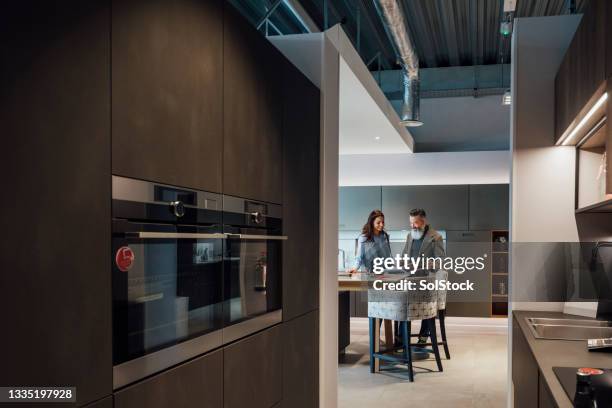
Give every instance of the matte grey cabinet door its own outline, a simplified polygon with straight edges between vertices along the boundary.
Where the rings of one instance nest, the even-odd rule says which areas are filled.
[[[110,5],[108,1],[67,0],[59,2],[5,2],[0,16],[0,49],[4,63],[0,64],[0,122],[2,126],[2,155],[0,171],[3,198],[0,205],[0,222],[6,235],[0,241],[0,307],[2,318],[0,385],[9,386],[74,386],[78,389],[76,406],[81,406],[112,394],[111,318],[110,145]],[[20,406],[49,404],[15,404]]]
[[[280,401],[282,397],[283,379],[283,350],[282,327],[277,325],[224,348],[224,408],[269,408]]]
[[[512,322],[513,326],[512,333],[512,380],[514,387],[514,407],[534,408],[538,407],[538,381],[539,371],[538,366],[526,340],[525,335],[518,324],[515,316],[512,316]]]
[[[119,391],[115,393],[115,408],[131,408],[135,407],[162,408],[168,407],[187,408],[223,408],[223,351],[219,350],[212,353],[202,356]]]
[[[339,192],[339,230],[361,230],[363,226],[366,222],[371,211],[377,209],[381,209],[381,186],[368,186],[366,187],[340,187]]]
[[[479,317],[489,317],[491,313],[491,254],[490,231],[447,231],[446,255],[455,259],[469,257],[474,258],[485,257],[485,268],[481,270],[464,271],[460,274],[449,270],[449,280],[453,282],[464,282],[468,280],[474,283],[475,290],[471,292],[449,291],[447,295],[447,315],[452,316]]]
[[[297,408],[314,408],[318,407],[318,318],[318,310],[297,318],[283,324],[283,406]]]
[[[290,238],[283,243],[283,320],[289,320],[318,308],[319,300],[319,151],[320,125],[320,91],[292,65],[288,61],[285,66],[284,85],[284,110],[283,121],[284,125],[283,184],[283,224],[284,234]]]
[[[459,186],[382,186],[382,209],[385,214],[386,228],[397,230],[409,229],[409,213],[411,209],[422,208],[426,211],[428,220],[432,227],[439,230],[464,230],[468,228],[468,185]]]
[[[492,185],[469,185],[469,230],[507,230],[509,219],[509,186],[506,184],[496,184]]]
[[[194,1],[182,0],[169,2],[158,0],[114,0],[112,8],[112,125],[113,149],[112,166],[114,174],[221,193],[223,54],[223,24],[221,0]]]
[[[234,8],[229,2],[225,2],[223,50],[223,135],[224,139],[223,152],[223,192],[227,194],[276,203],[282,203],[282,135],[283,98],[282,79],[284,59],[274,46],[244,18]]]

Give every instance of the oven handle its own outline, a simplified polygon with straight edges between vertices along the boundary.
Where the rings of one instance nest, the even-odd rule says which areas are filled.
[[[227,234],[219,233],[182,233],[160,232],[139,232],[135,234],[138,238],[147,239],[223,239],[227,238]]]
[[[287,240],[289,236],[267,235],[260,235],[238,234],[224,234],[226,235],[228,239],[233,239],[256,240]]]

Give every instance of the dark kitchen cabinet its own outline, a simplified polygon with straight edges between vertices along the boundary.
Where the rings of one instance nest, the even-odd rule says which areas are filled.
[[[289,238],[283,245],[283,319],[289,320],[318,308],[319,290],[319,152],[320,126],[320,91],[293,66],[288,61],[285,66],[284,85],[283,133],[285,138],[283,157],[283,231]]]
[[[282,172],[283,100],[282,77],[285,60],[276,48],[236,11],[230,3],[226,2],[224,17],[223,58],[223,193],[231,195],[282,204]]]
[[[558,406],[555,401],[545,381],[544,377],[543,377],[540,372],[539,377],[539,383],[538,404],[538,408],[557,408]]]
[[[409,229],[409,211],[414,208],[421,208],[425,209],[429,223],[436,229],[443,230],[464,230],[468,228],[468,185],[438,185],[434,186],[382,186],[382,209],[385,214],[386,228],[390,230],[402,230]]]
[[[184,0],[169,2],[158,0],[115,1],[112,6],[112,169],[114,174],[221,193],[222,150],[223,50],[223,8],[221,0],[194,1]]]
[[[469,230],[507,230],[509,217],[509,184],[495,184],[493,185],[469,185]]]
[[[607,1],[604,8],[606,8],[605,12],[606,20],[605,18],[606,41],[606,79],[612,77],[612,6]]]
[[[606,78],[606,48],[610,38],[606,36],[606,14],[607,0],[591,0],[588,4],[572,41],[561,64],[555,80],[555,129],[555,140],[558,140],[568,127],[580,113],[601,85]]]
[[[223,408],[223,351],[219,350],[193,360],[121,390],[115,393],[115,408],[130,408],[134,407],[161,408],[169,407],[186,408]]]
[[[113,408],[113,396],[109,396],[105,398],[91,403],[92,404],[88,404],[83,408]]]
[[[297,408],[314,408],[318,406],[318,311],[313,311],[283,324],[283,406]]]
[[[1,241],[0,305],[3,325],[0,346],[3,351],[0,384],[14,386],[73,386],[77,388],[77,405],[81,406],[112,394],[110,243],[110,51],[109,36],[110,10],[108,1],[86,1],[41,2],[25,1],[4,4],[0,19],[0,51],[6,63],[0,65],[0,120],[2,124],[3,152],[0,168],[3,197],[0,214],[0,221],[6,234]]]
[[[224,348],[224,408],[268,408],[279,402],[282,398],[283,380],[283,350],[282,327],[278,325],[246,338]]]
[[[514,387],[514,406],[524,408],[538,408],[539,371],[537,363],[532,353],[525,337],[517,321],[515,316],[513,316],[512,339],[512,380]]]
[[[377,209],[381,209],[382,205],[381,200],[381,187],[377,186],[355,187],[351,186],[349,187],[341,187],[339,190],[339,230],[344,230],[351,231],[355,230],[360,231],[366,222],[371,211]]]

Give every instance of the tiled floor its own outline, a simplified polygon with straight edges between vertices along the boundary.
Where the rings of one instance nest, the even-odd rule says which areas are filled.
[[[367,319],[355,318],[351,320],[351,343],[339,365],[339,408],[349,408],[452,407],[505,408],[507,403],[507,358],[507,319],[461,318],[447,317],[446,326],[451,356],[451,360],[445,360],[442,348],[440,348],[444,372],[428,371],[436,368],[434,359],[415,362],[415,382],[409,383],[403,367],[388,373],[369,374],[368,337],[368,328]],[[418,330],[418,324],[413,326],[413,330]]]

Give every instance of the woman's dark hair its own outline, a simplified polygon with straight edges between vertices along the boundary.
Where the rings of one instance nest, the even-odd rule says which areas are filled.
[[[362,234],[365,235],[367,241],[372,241],[374,233],[373,234],[374,229],[373,225],[376,218],[381,217],[384,219],[384,215],[382,211],[378,210],[374,210],[369,214],[367,222],[364,225],[362,229]],[[383,229],[382,233],[387,237],[389,236]]]

